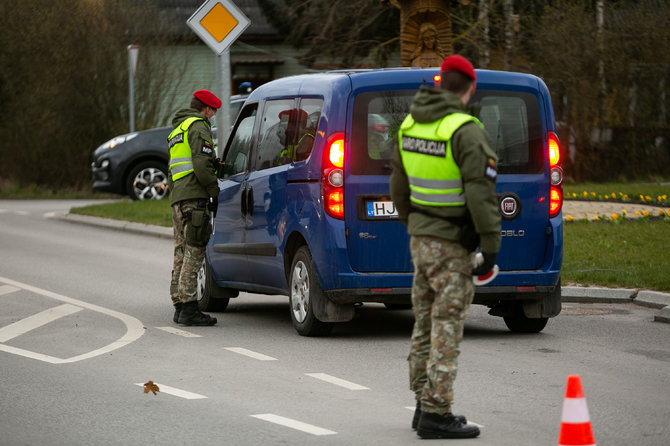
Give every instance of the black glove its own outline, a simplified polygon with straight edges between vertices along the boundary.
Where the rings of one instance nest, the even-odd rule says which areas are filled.
[[[208,208],[214,218],[215,217],[218,209],[218,199],[216,198],[211,198],[210,196],[210,200],[208,204]]]
[[[486,274],[492,269],[496,262],[497,257],[497,253],[490,253],[482,252],[483,258],[483,263],[477,267],[472,270],[472,275],[477,276],[481,276]]]
[[[222,168],[223,164],[221,159],[217,158],[210,158],[210,161],[214,170],[214,174],[217,175],[222,171]]]

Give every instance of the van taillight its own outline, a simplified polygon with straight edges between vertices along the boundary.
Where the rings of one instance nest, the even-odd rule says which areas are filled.
[[[550,217],[554,217],[558,215],[561,209],[562,203],[562,191],[560,187],[551,186],[550,191]]]
[[[327,139],[326,148],[324,155],[321,178],[322,194],[322,199],[326,213],[332,217],[340,220],[344,218],[344,191],[343,187],[344,179],[344,133],[340,132],[332,135]]]
[[[548,137],[548,156],[549,154],[550,168],[558,165],[560,161],[560,151],[559,147],[558,138],[556,134],[552,132],[549,132]]]
[[[550,181],[549,214],[550,218],[556,217],[561,212],[562,204],[562,185],[564,174],[560,164],[560,147],[557,135],[553,132],[548,132],[548,155],[550,171]]]

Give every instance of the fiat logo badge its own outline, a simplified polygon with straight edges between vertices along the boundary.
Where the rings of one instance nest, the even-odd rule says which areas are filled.
[[[521,201],[519,197],[515,194],[511,193],[506,193],[499,197],[499,208],[502,218],[506,220],[511,220],[516,218],[519,214],[521,210]]]

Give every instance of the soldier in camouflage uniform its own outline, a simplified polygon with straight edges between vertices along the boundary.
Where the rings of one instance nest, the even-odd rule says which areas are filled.
[[[205,247],[211,234],[210,218],[216,211],[219,190],[216,172],[218,165],[213,143],[213,137],[209,120],[214,116],[222,102],[213,94],[206,90],[195,91],[189,108],[177,111],[172,123],[175,128],[168,137],[168,144],[170,152],[170,162],[169,185],[174,237],[174,259],[170,289],[171,298],[175,309],[174,322],[185,325],[208,326],[216,324],[216,319],[200,312],[197,301],[197,276],[205,257]]]
[[[474,295],[473,274],[482,275],[494,266],[500,245],[500,218],[495,191],[497,158],[491,147],[483,127],[466,106],[475,89],[476,74],[470,62],[459,56],[449,56],[442,62],[439,88],[421,87],[399,132],[399,149],[393,153],[393,172],[391,176],[391,196],[411,237],[410,247],[415,273],[412,290],[412,301],[415,321],[409,358],[410,374],[410,388],[415,394],[417,404],[412,426],[422,438],[471,438],[479,435],[479,428],[468,424],[464,416],[452,414],[453,388],[466,314]],[[474,254],[479,244],[485,263],[473,269]]]

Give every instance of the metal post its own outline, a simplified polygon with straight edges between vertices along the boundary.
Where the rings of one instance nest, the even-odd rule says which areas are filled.
[[[216,114],[217,132],[217,156],[221,158],[230,130],[230,53],[229,49],[225,49],[222,53],[217,55],[217,89],[218,95],[222,102],[221,110]]]
[[[129,80],[129,108],[130,132],[134,132],[135,128],[134,92],[134,78],[132,74],[132,69],[129,62],[129,74],[128,72]]]
[[[127,49],[128,53],[128,68],[129,90],[129,110],[130,132],[135,132],[135,120],[134,97],[134,84],[135,68],[137,60],[137,54],[139,50],[139,47],[135,45],[128,45]]]

